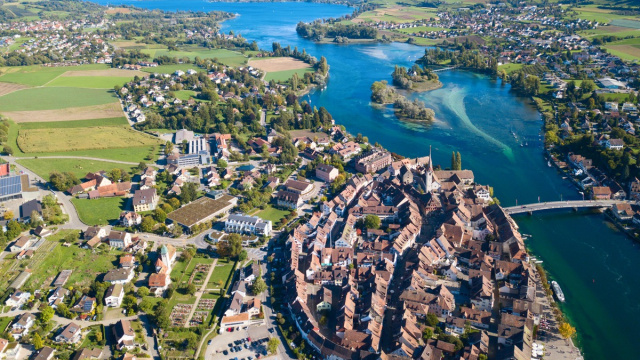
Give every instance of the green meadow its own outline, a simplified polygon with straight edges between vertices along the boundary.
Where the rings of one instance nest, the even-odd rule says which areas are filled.
[[[113,89],[117,85],[123,85],[132,80],[134,77],[118,77],[96,76],[60,76],[49,82],[44,86],[51,87],[70,87],[81,88],[104,89]]]
[[[96,89],[68,88],[50,87],[41,87],[37,88],[32,88],[16,91],[0,97],[0,111],[22,111],[45,110],[62,109],[72,107],[99,105],[116,102],[117,98],[112,90]]]
[[[6,82],[15,83],[33,86],[42,86],[68,71],[95,70],[105,70],[110,68],[103,64],[93,64],[91,65],[86,65],[70,67],[45,67],[38,65],[19,67],[3,67],[1,70],[0,82]]]
[[[288,80],[292,77],[294,73],[297,73],[299,77],[303,77],[305,72],[306,74],[307,72],[311,73],[315,72],[313,68],[302,68],[304,69],[284,70],[286,71],[268,72],[265,76],[265,81],[269,81],[273,80],[277,82],[283,82]]]
[[[111,198],[89,199],[72,199],[72,202],[77,211],[81,221],[89,225],[106,225],[118,219],[121,211],[125,209],[127,198],[117,197]]]
[[[20,129],[33,129],[56,128],[73,128],[82,127],[103,126],[125,126],[129,124],[125,117],[118,117],[116,118],[94,119],[85,120],[63,121],[39,122],[31,122],[21,123],[18,125]]]
[[[102,161],[83,159],[69,159],[47,158],[37,158],[32,159],[24,159],[16,160],[18,163],[26,167],[44,179],[48,179],[51,172],[56,171],[73,173],[79,178],[83,178],[88,172],[108,171],[116,168],[130,171],[134,166],[125,164]]]

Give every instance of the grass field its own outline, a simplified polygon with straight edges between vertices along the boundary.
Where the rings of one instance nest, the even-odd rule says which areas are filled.
[[[69,121],[34,122],[28,122],[19,124],[20,129],[34,129],[57,128],[76,128],[81,127],[104,126],[123,126],[128,125],[127,119],[123,117],[115,117],[117,118],[96,119]]]
[[[130,172],[133,166],[129,165],[104,161],[81,159],[63,159],[42,158],[38,159],[23,159],[17,160],[18,163],[26,167],[44,179],[49,179],[49,174],[55,170],[63,172],[69,172],[73,173],[80,178],[84,177],[89,172],[95,172],[103,170],[109,171],[115,168],[123,169]]]
[[[69,121],[93,119],[115,118],[123,116],[122,108],[118,102],[113,102],[108,104],[89,106],[73,107],[61,109],[49,110],[27,111],[4,111],[3,115],[17,123],[34,122]]]
[[[180,99],[181,100],[186,101],[193,97],[195,98],[196,94],[198,94],[194,91],[190,90],[180,90],[174,92],[176,98]]]
[[[306,68],[304,69],[299,69],[280,71],[274,72],[270,72],[265,75],[265,81],[269,81],[273,80],[277,82],[283,82],[288,80],[292,77],[294,73],[297,73],[300,78],[302,78],[306,72],[312,73],[315,71],[311,68]]]
[[[207,288],[213,289],[220,288],[219,284],[221,283],[223,287],[226,283],[233,269],[234,263],[227,261],[226,262],[219,258],[217,264],[211,276],[207,285]]]
[[[137,147],[157,144],[161,143],[158,139],[141,133],[127,127],[99,126],[98,127],[54,128],[26,129],[19,131],[17,143],[21,151],[27,153],[34,153],[59,151],[63,152],[81,150],[114,148]]]
[[[112,198],[90,199],[71,199],[74,205],[82,222],[83,222],[89,225],[106,225],[113,221],[118,219],[121,211],[125,209],[126,203],[129,199],[118,197],[114,197]]]
[[[523,64],[510,63],[508,64],[504,64],[499,66],[499,69],[503,70],[508,74],[509,74],[522,68],[523,66]]]
[[[32,88],[16,91],[0,97],[0,111],[21,111],[62,109],[72,107],[79,107],[106,104],[116,102],[117,98],[112,90],[108,91],[103,89],[60,88],[60,87],[42,87],[38,88]]]
[[[229,66],[233,66],[238,67],[246,64],[247,60],[247,57],[239,52],[223,49],[207,49],[200,47],[187,47],[178,51],[170,51],[167,49],[149,49],[147,48],[140,50],[144,53],[148,54],[153,58],[163,56],[182,58],[186,57],[192,60],[196,57],[199,57],[203,59],[217,59],[219,62]]]
[[[113,89],[117,85],[123,85],[132,80],[134,77],[115,77],[93,76],[60,76],[51,81],[46,84],[47,87],[68,87],[81,88],[104,89]]]
[[[32,264],[32,275],[25,285],[26,288],[41,288],[43,285],[48,286],[61,270],[72,270],[72,273],[65,286],[72,286],[76,288],[89,286],[94,280],[96,276],[116,267],[118,256],[122,254],[120,250],[111,249],[107,246],[103,246],[93,254],[91,250],[82,249],[75,245],[68,247],[59,244],[51,251],[37,264]],[[56,242],[62,239],[71,232],[77,232],[77,230],[62,230],[50,237],[46,240]]]
[[[608,43],[604,46],[610,53],[619,57],[624,60],[635,62],[640,61],[640,38],[631,38],[629,39],[624,39],[619,41]],[[640,34],[640,30],[637,30],[639,36]]]
[[[68,67],[43,67],[38,65],[21,67],[5,67],[0,69],[3,75],[0,78],[0,82],[8,82],[34,86],[41,86],[70,70],[76,71],[89,70],[100,70],[109,69],[108,65],[100,64],[93,64],[91,65],[87,65]]]
[[[260,212],[256,215],[264,220],[268,220],[272,221],[273,225],[274,225],[280,221],[283,217],[287,216],[290,212],[289,210],[282,210],[274,208],[270,205]]]

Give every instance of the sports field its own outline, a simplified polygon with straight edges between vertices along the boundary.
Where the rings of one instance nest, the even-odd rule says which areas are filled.
[[[16,91],[0,97],[0,112],[9,111],[42,110],[52,110],[73,107],[100,105],[117,102],[117,98],[112,90],[96,89],[70,88],[43,87],[32,88]]]
[[[157,138],[144,134],[126,127],[97,126],[97,127],[57,128],[23,129],[19,131],[17,143],[21,151],[27,153],[32,153],[62,151],[60,152],[95,149],[119,148],[155,145],[160,143]]]

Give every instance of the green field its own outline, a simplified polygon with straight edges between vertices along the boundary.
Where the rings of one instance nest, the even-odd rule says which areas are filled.
[[[25,159],[15,160],[19,163],[32,171],[44,179],[49,179],[49,174],[55,170],[63,172],[68,172],[73,173],[79,178],[83,178],[88,172],[97,172],[103,170],[108,171],[116,168],[131,171],[133,166],[129,165],[104,161],[81,159],[63,159],[42,158],[38,159]]]
[[[220,288],[219,283],[223,286],[225,285],[233,269],[234,263],[232,262],[224,262],[223,259],[218,259],[217,264],[211,276],[207,285],[207,288],[211,289]]]
[[[7,327],[14,319],[13,317],[0,317],[0,332],[4,332],[4,331]]]
[[[284,70],[286,71],[268,72],[265,76],[265,81],[269,81],[273,80],[277,82],[284,82],[288,80],[292,77],[295,72],[301,79],[305,73],[313,73],[315,69],[311,68],[302,68],[304,69]]]
[[[217,59],[221,63],[230,66],[238,67],[246,64],[247,60],[246,56],[238,52],[225,49],[207,49],[200,47],[189,47],[178,51],[170,51],[167,49],[143,49],[142,52],[148,54],[153,58],[164,56],[182,58],[186,57],[192,60],[199,56],[202,59]]]
[[[77,211],[81,221],[89,225],[106,225],[118,219],[122,210],[124,210],[128,199],[119,197],[115,197],[111,198],[89,199],[71,199]]]
[[[27,153],[42,153],[58,151],[64,152],[82,150],[115,148],[136,147],[148,146],[160,143],[158,139],[149,135],[134,130],[128,127],[100,126],[93,127],[21,129],[18,134],[17,143],[21,151]]]
[[[102,64],[94,64],[90,65],[75,66],[63,67],[43,67],[38,65],[21,67],[4,67],[1,70],[4,75],[0,76],[0,82],[8,82],[34,86],[41,86],[49,82],[59,76],[68,71],[95,70],[105,70],[110,68],[106,65]]]
[[[194,99],[197,93],[195,91],[189,90],[180,90],[174,92],[176,98],[180,99],[181,100],[186,101],[193,97]]]
[[[447,29],[439,27],[423,26],[420,26],[416,27],[399,29],[393,30],[395,31],[406,34],[410,34],[414,33],[425,32],[438,31],[445,30]]]
[[[66,247],[61,244],[57,244],[54,249],[47,254],[38,264],[32,264],[32,275],[24,286],[27,288],[40,288],[43,286],[49,286],[53,280],[61,270],[71,270],[73,271],[65,286],[72,286],[76,288],[89,286],[98,275],[116,267],[118,256],[122,254],[120,250],[111,249],[107,246],[102,246],[101,249],[94,253],[90,250],[81,249],[76,245]],[[76,232],[79,230],[62,230],[47,239],[48,242],[56,242],[62,239],[71,232]]]
[[[134,77],[118,77],[96,76],[62,76],[54,79],[46,84],[47,87],[70,87],[81,88],[104,89],[113,89],[117,85],[123,85],[132,80]]]
[[[507,64],[499,65],[499,69],[503,70],[508,74],[509,74],[522,68],[523,66],[523,64],[510,63]]]
[[[0,111],[22,111],[45,110],[62,109],[72,107],[77,107],[99,105],[116,102],[117,100],[113,90],[95,89],[68,88],[48,87],[40,87],[16,91],[0,97]]]
[[[40,122],[28,122],[19,124],[19,129],[35,129],[58,128],[76,128],[83,127],[102,126],[123,126],[128,125],[127,119],[124,117],[118,117],[116,118],[94,119],[86,120],[64,121]]]
[[[162,65],[155,67],[142,67],[141,71],[149,73],[165,73],[172,74],[177,70],[181,70],[185,72],[189,69],[192,69],[198,71],[204,71],[192,64],[169,64],[167,65]]]
[[[268,220],[272,221],[273,225],[274,225],[280,221],[283,217],[287,216],[290,212],[289,210],[283,210],[277,209],[269,205],[265,208],[265,209],[257,213],[257,216],[263,219],[264,220]]]

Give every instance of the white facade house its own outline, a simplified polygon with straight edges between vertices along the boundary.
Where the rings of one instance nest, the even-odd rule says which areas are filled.
[[[124,287],[120,284],[112,284],[107,290],[104,297],[105,305],[108,307],[120,307],[124,296]]]
[[[266,221],[256,216],[249,216],[238,214],[230,214],[225,222],[225,231],[232,233],[251,234],[261,236],[270,236],[272,229],[272,222],[268,220]]]

